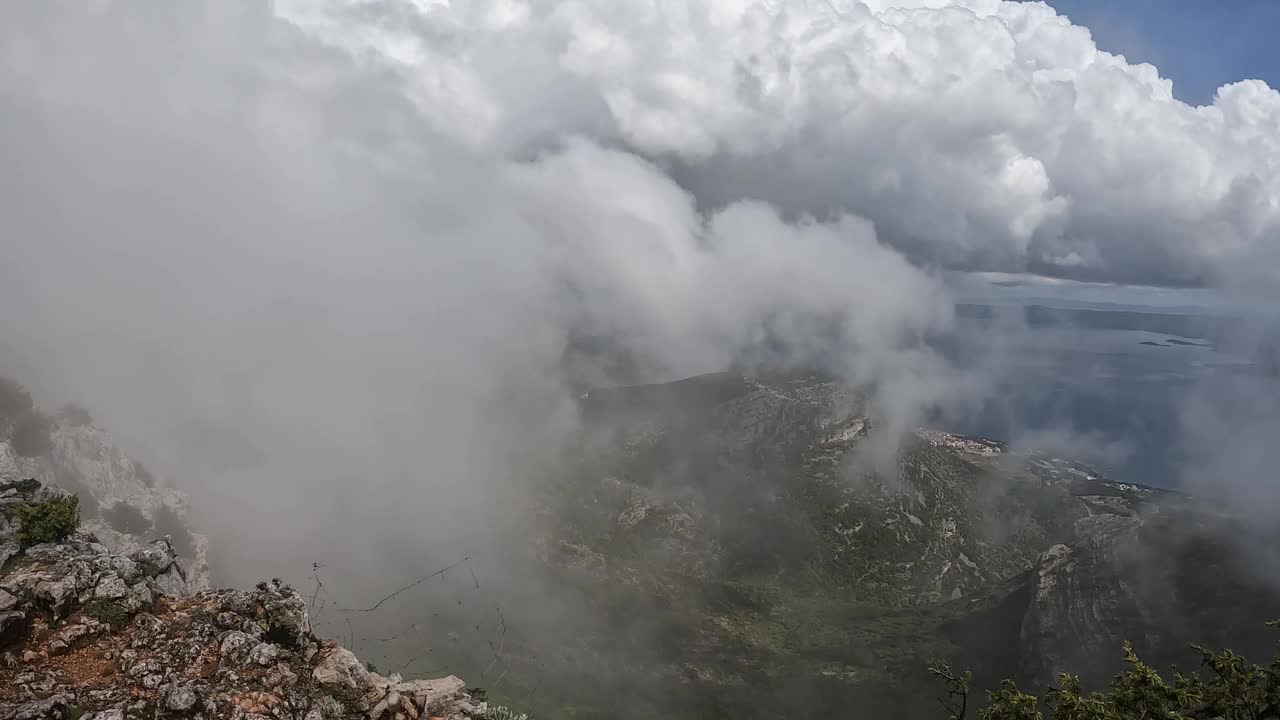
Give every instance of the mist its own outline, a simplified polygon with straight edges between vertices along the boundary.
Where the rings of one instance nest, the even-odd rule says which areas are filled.
[[[49,406],[76,401],[190,499],[197,528],[213,537],[220,583],[245,584],[278,574],[304,586],[318,561],[348,608],[370,604],[405,582],[466,557],[484,582],[524,591],[532,614],[572,614],[574,604],[531,580],[518,545],[537,487],[583,430],[575,399],[585,385],[666,381],[740,365],[818,366],[869,392],[885,432],[869,450],[880,467],[892,462],[897,438],[931,417],[959,417],[988,401],[1004,366],[999,341],[960,364],[934,342],[955,330],[954,303],[943,270],[1023,272],[1115,282],[1273,288],[1280,209],[1280,93],[1253,79],[1224,86],[1211,106],[1183,105],[1157,70],[1096,49],[1088,32],[1041,3],[916,1],[599,3],[487,0],[476,2],[200,2],[144,6],[108,0],[92,3],[12,2],[0,9],[0,363]],[[1063,430],[1055,444],[1122,447]],[[1258,449],[1265,435],[1239,440]]]

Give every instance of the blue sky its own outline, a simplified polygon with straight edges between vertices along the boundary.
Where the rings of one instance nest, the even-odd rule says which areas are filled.
[[[1125,55],[1130,61],[1150,62],[1159,68],[1162,76],[1173,79],[1175,96],[1196,105],[1211,102],[1216,88],[1224,83],[1249,78],[1263,79],[1275,89],[1280,86],[1280,0],[1046,0],[1060,13],[1089,28],[1101,49]]]

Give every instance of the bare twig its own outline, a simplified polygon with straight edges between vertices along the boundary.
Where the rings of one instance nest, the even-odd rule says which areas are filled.
[[[323,586],[323,584],[318,576],[318,570],[325,566],[317,562],[313,562],[313,576],[315,583],[315,588],[309,602],[308,608],[309,614],[313,614],[312,611],[314,608],[316,600]]]
[[[355,613],[368,613],[376,610],[387,601],[437,576],[441,576],[449,570],[469,561],[469,556],[459,561],[431,573],[415,581],[384,597],[372,606],[367,608],[341,608],[344,612]]]

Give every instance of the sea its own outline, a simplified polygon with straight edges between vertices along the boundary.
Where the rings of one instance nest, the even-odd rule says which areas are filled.
[[[1171,489],[1202,486],[1206,472],[1271,473],[1268,454],[1257,447],[1275,430],[1274,443],[1280,443],[1280,312],[1264,299],[1201,288],[1161,288],[1076,282],[1021,275],[955,274],[945,278],[957,302],[956,335],[943,344],[958,364],[988,370],[990,387],[978,404],[946,416],[947,430],[1025,445],[1058,449],[1089,464],[1113,479]],[[1251,456],[1256,456],[1259,467],[1249,468]]]

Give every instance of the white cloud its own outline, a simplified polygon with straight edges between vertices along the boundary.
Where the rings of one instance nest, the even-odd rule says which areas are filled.
[[[216,3],[139,11],[131,4],[106,4],[99,15],[69,5],[6,5],[0,12],[0,108],[6,120],[0,135],[0,215],[6,218],[0,286],[0,359],[48,401],[79,400],[162,469],[176,469],[228,554],[244,556],[240,580],[321,555],[358,565],[391,533],[443,554],[469,541],[471,551],[494,541],[492,516],[518,507],[508,500],[536,457],[555,451],[574,421],[558,366],[572,338],[604,338],[635,380],[655,380],[718,369],[746,357],[801,361],[817,357],[880,390],[899,427],[942,397],[946,368],[921,340],[950,323],[951,306],[938,281],[880,243],[871,224],[848,212],[786,219],[774,205],[744,196],[702,209],[659,154],[645,156],[617,141],[604,93],[592,99],[587,78],[564,71],[560,57],[579,33],[568,4],[551,13],[517,5],[351,5],[342,12],[308,14],[304,32],[249,5]],[[658,90],[700,96],[675,72],[633,93],[645,105]],[[740,108],[722,118],[752,146],[749,119]],[[608,52],[595,66],[612,73],[632,60]],[[515,38],[537,27],[546,56]],[[727,23],[734,15],[711,13],[683,21]],[[704,131],[717,143],[724,130],[712,122]],[[359,530],[371,516],[386,533]]]
[[[890,427],[907,427],[923,408],[974,389],[925,347],[922,338],[949,325],[951,307],[928,263],[1010,272],[1051,271],[1108,279],[1189,280],[1248,269],[1266,278],[1275,256],[1280,175],[1277,93],[1258,82],[1227,86],[1209,108],[1181,105],[1153,69],[1096,51],[1086,32],[1039,4],[814,2],[473,0],[451,3],[282,1],[157,4],[6,3],[0,7],[0,217],[5,218],[0,275],[0,359],[55,396],[68,394],[187,476],[224,541],[250,548],[318,533],[290,550],[313,553],[317,536],[353,558],[373,553],[369,537],[336,531],[339,514],[448,545],[489,528],[474,517],[528,468],[512,462],[571,424],[557,371],[566,342],[580,334],[606,338],[633,378],[658,379],[717,368],[740,358],[817,357],[880,391]]]
[[[283,13],[325,40],[344,46],[363,38],[360,50],[403,65],[402,44],[419,46],[417,71],[431,77],[459,64],[465,87],[488,88],[492,113],[473,127],[509,151],[558,133],[582,132],[682,166],[678,177],[713,205],[752,195],[793,210],[852,212],[870,217],[893,243],[923,261],[983,269],[1052,271],[1102,279],[1154,282],[1223,281],[1221,274],[1274,251],[1280,231],[1280,150],[1276,146],[1280,93],[1255,80],[1224,86],[1213,105],[1195,108],[1173,99],[1171,83],[1148,64],[1132,65],[1095,47],[1088,32],[1041,3],[921,1],[761,2],[705,0],[683,3],[508,0],[435,6],[404,23],[410,4],[373,15],[365,3],[306,3],[306,15],[283,3]],[[475,91],[421,106],[431,123],[463,117]],[[395,34],[385,39],[364,26]]]

